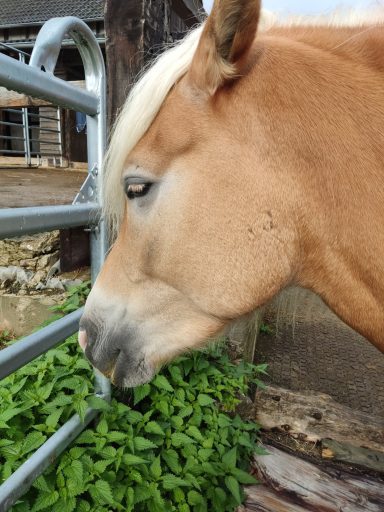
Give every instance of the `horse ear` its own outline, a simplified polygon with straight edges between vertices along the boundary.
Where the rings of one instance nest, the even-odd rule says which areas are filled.
[[[192,62],[189,74],[192,85],[205,92],[212,95],[227,82],[236,79],[242,72],[246,57],[255,37],[260,16],[260,0],[215,0],[213,8],[207,20],[197,49]]]

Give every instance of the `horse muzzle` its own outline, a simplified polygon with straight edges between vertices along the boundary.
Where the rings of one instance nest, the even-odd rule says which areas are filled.
[[[119,387],[134,387],[145,383],[151,380],[155,373],[155,368],[147,362],[138,343],[129,332],[129,328],[109,329],[106,330],[98,326],[96,322],[92,321],[89,317],[83,316],[80,323],[78,338],[79,344],[90,363],[108,378],[110,379],[113,384]]]

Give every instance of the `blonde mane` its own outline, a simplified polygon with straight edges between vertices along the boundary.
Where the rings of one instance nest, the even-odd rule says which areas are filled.
[[[109,227],[112,240],[116,237],[124,211],[124,191],[121,185],[121,176],[127,156],[143,136],[149,128],[174,84],[188,71],[197,47],[205,23],[194,29],[182,40],[159,56],[151,66],[142,75],[131,90],[114,127],[104,166],[103,207],[103,215]],[[329,15],[311,16],[291,16],[281,17],[277,14],[267,11],[263,11],[259,31],[265,31],[275,26],[333,26],[337,27],[348,26],[361,26],[380,23],[384,21],[384,11],[382,5],[378,6],[369,12],[359,10],[337,11]]]

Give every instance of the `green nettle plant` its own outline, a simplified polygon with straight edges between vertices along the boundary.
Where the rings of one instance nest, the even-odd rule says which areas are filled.
[[[0,481],[6,478],[63,423],[75,413],[83,417],[89,404],[101,411],[99,421],[83,432],[72,445],[35,483],[13,508],[14,512],[32,512],[58,510],[62,512],[107,512],[111,511],[182,512],[233,511],[243,500],[242,485],[256,482],[247,472],[251,454],[262,451],[256,444],[259,427],[253,422],[244,421],[234,411],[251,384],[259,382],[256,376],[265,372],[265,366],[258,367],[246,363],[232,364],[225,352],[225,344],[221,343],[206,351],[179,358],[167,367],[149,383],[136,388],[129,395],[116,391],[110,405],[93,395],[93,373],[77,346],[76,337],[72,336],[61,345],[26,366],[3,381],[0,388]],[[79,306],[86,295],[72,291],[68,301],[79,295]]]

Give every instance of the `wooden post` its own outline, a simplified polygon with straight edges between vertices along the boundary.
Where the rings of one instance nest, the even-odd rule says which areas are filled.
[[[201,0],[194,0],[186,5],[185,0],[106,0],[105,11],[106,52],[108,83],[108,124],[110,129],[123,104],[132,85],[145,64],[161,51],[165,43],[170,42],[172,38],[171,15],[180,17],[185,16],[181,24],[186,28],[198,22],[198,8],[192,14],[190,5],[202,6]]]

